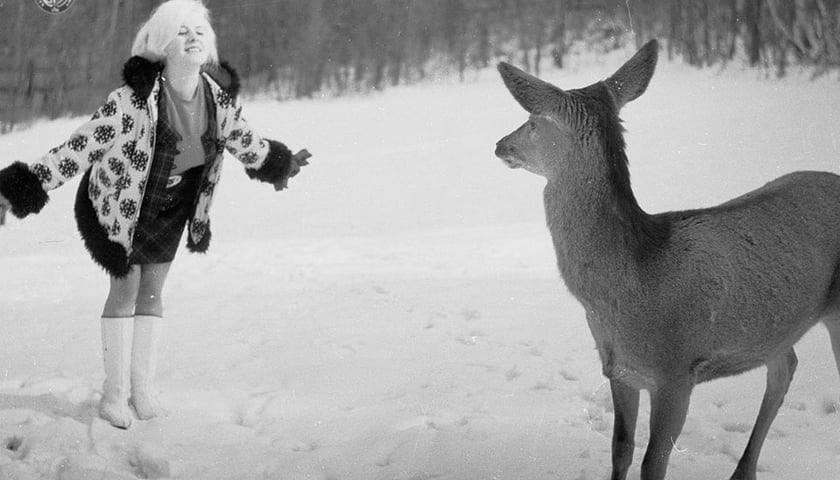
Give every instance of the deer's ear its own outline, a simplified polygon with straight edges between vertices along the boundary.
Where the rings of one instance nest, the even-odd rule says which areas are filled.
[[[549,83],[539,79],[505,62],[500,62],[497,67],[507,88],[520,105],[528,112],[534,114],[548,113],[556,109],[565,93],[560,89]]]
[[[646,89],[653,75],[656,66],[658,55],[658,42],[654,39],[645,44],[642,48],[615,73],[604,82],[612,93],[619,111],[627,103],[639,97]]]

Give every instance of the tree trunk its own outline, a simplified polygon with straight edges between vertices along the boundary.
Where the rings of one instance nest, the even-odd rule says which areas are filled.
[[[734,57],[736,52],[738,35],[738,23],[739,19],[738,2],[737,0],[730,0],[730,10],[731,20],[729,36],[729,42],[727,54],[727,60],[732,60]]]
[[[678,46],[681,44],[680,31],[682,23],[682,12],[683,8],[682,4],[682,0],[674,0],[670,2],[669,17],[669,38],[667,51],[669,60],[673,60],[674,56],[678,53]]]
[[[108,44],[106,48],[107,54],[104,59],[100,58],[100,65],[103,60],[108,64],[103,68],[103,72],[107,72],[105,78],[99,80],[112,81],[116,79],[119,66],[119,62],[114,60],[119,57],[119,47],[121,46],[117,39],[116,35],[120,9],[120,4],[125,3],[127,8],[131,9],[131,0],[120,0],[113,2],[110,16],[108,32],[106,37]]]
[[[306,10],[307,14],[305,17],[307,22],[303,30],[303,40],[297,52],[296,67],[297,77],[295,89],[296,97],[310,97],[321,87],[321,77],[320,79],[322,61],[321,54],[321,33],[324,25],[322,13],[323,0],[309,0]]]
[[[762,38],[760,24],[761,0],[746,0],[745,5],[745,11],[747,34],[747,53],[749,62],[751,66],[757,66],[761,60]]]
[[[558,68],[563,68],[563,58],[566,52],[565,35],[566,37],[566,26],[567,0],[558,0],[553,3],[554,8],[551,16],[553,20],[549,42],[552,46],[551,53],[553,64]]]

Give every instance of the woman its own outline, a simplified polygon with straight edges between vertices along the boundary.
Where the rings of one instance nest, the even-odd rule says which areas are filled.
[[[47,191],[57,188],[79,173],[83,173],[76,199],[75,213],[80,233],[92,258],[110,274],[110,287],[101,318],[101,327],[105,377],[99,415],[118,428],[129,428],[134,413],[141,421],[164,414],[153,388],[163,311],[160,294],[186,225],[188,250],[205,253],[211,236],[208,212],[219,177],[225,148],[244,164],[248,176],[283,188],[310,156],[305,149],[294,155],[280,142],[260,138],[246,123],[236,98],[239,85],[235,72],[225,64],[218,64],[215,36],[206,7],[196,0],[169,0],[158,7],[136,35],[131,57],[123,69],[124,86],[112,92],[91,119],[72,134],[69,140],[29,165],[17,161],[0,172],[0,211],[8,208],[19,218],[40,211],[48,200]]]

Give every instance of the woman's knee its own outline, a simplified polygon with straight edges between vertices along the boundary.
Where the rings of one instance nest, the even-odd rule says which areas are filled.
[[[134,310],[138,295],[140,282],[140,269],[133,265],[128,274],[122,278],[110,277],[110,288],[103,312],[103,317],[125,317],[134,315]]]
[[[137,298],[136,304],[135,313],[139,315],[145,315],[162,316],[163,308],[161,293],[159,290],[145,290],[141,288]]]
[[[163,286],[167,276],[170,264],[143,265],[139,286],[139,289],[136,302],[136,313],[146,315],[162,316],[163,305],[162,304],[162,294]]]

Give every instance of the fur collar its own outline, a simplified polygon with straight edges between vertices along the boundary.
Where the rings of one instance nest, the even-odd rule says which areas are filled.
[[[140,56],[132,56],[123,67],[122,74],[124,83],[131,88],[143,99],[147,99],[153,90],[158,74],[164,70],[164,62],[152,62]],[[216,81],[222,89],[235,98],[238,94],[241,86],[239,77],[235,70],[226,62],[222,61],[219,65],[210,65],[202,69]]]

